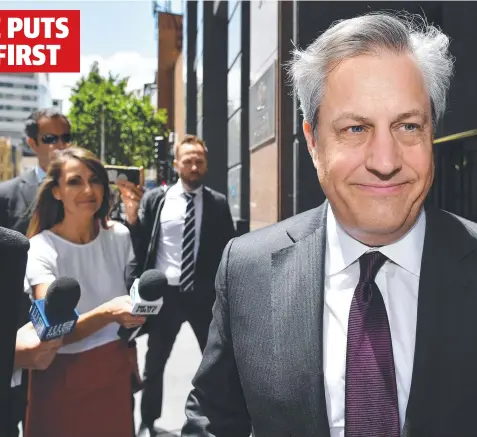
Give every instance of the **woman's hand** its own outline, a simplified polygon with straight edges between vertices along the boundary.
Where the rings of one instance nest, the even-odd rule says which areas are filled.
[[[59,338],[48,341],[40,341],[34,327],[31,322],[20,328],[17,332],[15,352],[15,368],[19,368],[43,370],[47,369],[54,359],[58,350],[63,344],[63,338]]]
[[[117,297],[106,303],[105,306],[106,312],[113,322],[117,322],[126,328],[134,328],[140,326],[144,324],[146,320],[145,316],[131,315],[132,305],[132,301],[129,295]]]

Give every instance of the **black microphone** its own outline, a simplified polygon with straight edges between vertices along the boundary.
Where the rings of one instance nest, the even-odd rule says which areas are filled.
[[[0,345],[1,350],[0,359],[0,411],[7,412],[0,419],[0,430],[7,430],[7,416],[12,404],[11,391],[11,380],[13,368],[17,330],[21,322],[21,305],[24,295],[24,281],[30,243],[28,239],[20,233],[0,226],[0,280],[3,306],[4,310],[0,319],[1,340]]]
[[[7,254],[3,251],[8,251],[7,256],[20,256],[24,257],[26,256],[30,246],[29,240],[22,234],[16,231],[6,228],[0,227],[0,256]],[[25,267],[26,265],[26,259],[25,261]]]
[[[61,277],[53,282],[49,287],[47,291],[44,299],[34,300],[30,310],[30,319],[34,326],[40,340],[45,341],[64,336],[72,331],[75,327],[78,316],[76,309],[81,294],[80,285],[76,279],[68,277]]]
[[[158,314],[163,304],[163,296],[168,284],[165,274],[156,269],[151,269],[144,272],[139,279],[135,280],[130,290],[130,294],[133,307],[130,314],[137,315],[141,315],[146,316]],[[118,329],[118,336],[122,339],[128,342],[132,341],[138,334],[142,327],[128,329],[122,326]]]

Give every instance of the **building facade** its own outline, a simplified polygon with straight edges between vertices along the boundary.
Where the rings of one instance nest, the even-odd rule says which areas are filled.
[[[14,74],[2,73],[0,76],[0,136],[9,137],[14,146],[20,145],[23,141],[24,135],[25,121],[32,112],[40,108],[51,107],[53,102],[50,94],[48,74],[40,73],[34,73]]]
[[[174,93],[179,93],[184,103],[184,129],[179,129],[179,135],[185,132],[196,134],[204,138],[208,146],[210,171],[208,183],[211,187],[227,194],[234,218],[240,231],[260,228],[319,205],[325,200],[302,133],[302,118],[297,102],[293,97],[289,79],[283,66],[290,61],[294,45],[303,49],[335,21],[374,11],[405,11],[426,16],[427,20],[443,29],[452,38],[451,50],[456,58],[456,73],[449,97],[449,109],[436,133],[436,138],[476,128],[477,90],[474,79],[477,75],[477,61],[471,49],[476,36],[477,3],[429,2],[346,2],[272,1],[197,1],[183,2],[182,53],[182,80],[174,82]],[[449,171],[460,171],[457,165],[443,174],[437,173],[436,178],[451,180],[456,175],[448,175]],[[477,180],[473,195],[477,196]]]
[[[52,107],[54,107],[61,113],[63,113],[63,100],[61,99],[52,99]]]
[[[9,138],[4,137],[0,137],[0,181],[4,181],[8,180],[17,176],[21,173],[22,155],[22,151],[21,147],[13,146]]]

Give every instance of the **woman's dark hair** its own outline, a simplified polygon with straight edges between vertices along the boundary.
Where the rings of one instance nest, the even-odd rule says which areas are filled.
[[[94,217],[100,220],[103,228],[107,228],[107,222],[110,210],[111,196],[110,192],[108,175],[106,170],[99,159],[90,151],[86,149],[78,147],[72,147],[55,151],[55,156],[52,160],[46,176],[37,194],[35,208],[33,214],[27,233],[29,239],[45,230],[49,230],[57,224],[63,221],[65,215],[62,202],[56,199],[53,194],[53,189],[58,186],[64,164],[71,159],[75,159],[81,162],[93,172],[99,179],[104,189],[104,193],[102,203]]]

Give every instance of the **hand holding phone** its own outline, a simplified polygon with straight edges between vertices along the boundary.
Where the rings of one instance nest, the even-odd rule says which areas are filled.
[[[106,171],[107,169],[110,184],[117,193],[118,190],[124,206],[126,218],[129,224],[134,225],[137,221],[140,202],[143,196],[144,174],[142,167],[129,167],[110,165],[105,165]]]

